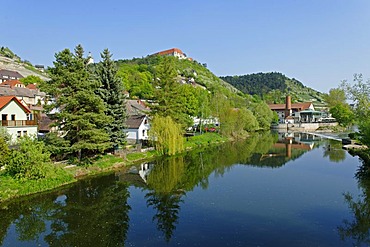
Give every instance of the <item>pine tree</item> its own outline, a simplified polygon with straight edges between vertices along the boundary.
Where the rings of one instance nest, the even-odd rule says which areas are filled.
[[[99,65],[96,73],[101,85],[97,93],[101,98],[104,102],[106,107],[105,114],[112,117],[114,121],[105,123],[104,127],[107,131],[110,137],[110,140],[114,147],[124,144],[126,139],[126,133],[124,132],[126,119],[125,100],[123,93],[123,89],[124,90],[122,81],[116,76],[117,70],[114,63],[111,59],[112,56],[107,48],[101,54],[102,61]]]
[[[46,106],[46,110],[50,112],[57,110],[53,116],[56,120],[56,125],[63,134],[63,138],[70,142],[71,150],[78,154],[79,159],[86,155],[104,151],[111,145],[109,141],[109,136],[105,130],[100,128],[103,124],[111,122],[111,118],[105,115],[105,106],[103,100],[94,93],[99,87],[99,82],[92,79],[87,69],[87,60],[84,56],[84,52],[82,46],[78,45],[75,49],[74,55],[68,48],[55,55],[56,60],[54,63],[54,67],[50,69],[50,73],[51,81],[47,82],[42,85],[42,90],[53,97],[53,103]]]
[[[161,63],[156,70],[156,87],[155,91],[154,96],[156,103],[152,107],[152,115],[158,115],[164,117],[170,116],[175,122],[181,124],[182,127],[189,127],[192,123],[192,119],[189,117],[196,115],[196,106],[198,103],[195,94],[195,90],[192,90],[192,87],[186,85],[182,85],[176,80],[177,74],[174,63],[175,58],[171,57],[165,57]]]

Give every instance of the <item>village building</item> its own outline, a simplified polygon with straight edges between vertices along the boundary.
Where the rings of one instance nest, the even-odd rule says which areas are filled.
[[[133,144],[144,143],[142,142],[148,141],[149,137],[149,133],[150,127],[148,113],[150,110],[144,102],[140,100],[126,100],[126,110],[128,116],[126,122],[127,129],[126,127],[125,131],[127,135],[126,139],[128,143]]]
[[[1,83],[8,80],[18,80],[24,77],[18,72],[4,69],[0,69],[0,83]]]
[[[148,116],[144,115],[132,115],[127,117],[126,123],[127,129],[125,129],[126,134],[127,132],[127,136],[126,138],[128,143],[132,144],[136,144],[141,143],[148,140],[149,138],[149,134],[148,132],[150,129]]]
[[[177,48],[173,48],[171,49],[170,49],[158,52],[153,54],[154,55],[167,56],[171,56],[176,57],[180,59],[185,59],[187,58],[186,54],[181,51],[181,50]]]
[[[4,127],[11,136],[11,141],[14,142],[19,138],[23,136],[36,136],[38,131],[37,122],[32,117],[31,111],[28,107],[23,104],[14,96],[0,96],[0,108],[1,122],[1,126]]]
[[[313,122],[318,120],[321,113],[316,111],[312,103],[312,102],[295,103],[291,103],[291,96],[286,96],[286,103],[284,104],[270,104],[268,105],[271,110],[277,113],[279,119],[279,123],[284,123],[305,122]]]
[[[1,83],[0,86],[0,96],[14,96],[25,106],[30,110],[29,119],[36,120],[37,124],[41,118],[41,114],[43,110],[43,105],[45,104],[45,100],[46,94],[38,89],[36,85],[30,84],[26,86],[18,80],[9,80]]]

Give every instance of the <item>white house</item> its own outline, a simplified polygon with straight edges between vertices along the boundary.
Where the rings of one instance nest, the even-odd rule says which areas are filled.
[[[14,142],[19,138],[23,136],[31,135],[32,136],[36,136],[38,131],[37,124],[36,120],[32,120],[32,115],[30,109],[20,102],[21,101],[14,96],[0,96],[0,108],[1,122],[0,126],[4,127],[12,137],[12,142]]]
[[[126,124],[127,128],[125,131],[127,134],[127,138],[126,138],[128,143],[139,143],[143,141],[144,140],[148,140],[148,132],[150,128],[148,117],[145,115],[130,115],[126,121]]]

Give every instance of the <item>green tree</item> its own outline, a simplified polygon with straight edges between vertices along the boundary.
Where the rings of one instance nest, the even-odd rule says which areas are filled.
[[[49,70],[51,81],[42,84],[42,90],[53,97],[54,102],[45,107],[48,112],[58,110],[53,116],[56,120],[56,125],[63,134],[63,138],[69,141],[73,152],[77,154],[80,161],[85,155],[91,155],[105,150],[111,146],[108,133],[101,126],[112,121],[111,117],[105,115],[105,106],[103,101],[99,96],[95,94],[100,85],[99,81],[92,79],[87,69],[87,64],[88,60],[84,57],[84,52],[82,46],[78,45],[73,53],[68,49],[63,50],[55,55],[56,60],[54,63],[54,67]]]
[[[329,90],[329,94],[324,95],[324,99],[327,104],[329,108],[333,107],[339,104],[345,104],[346,102],[346,96],[345,91],[341,88],[334,88]]]
[[[150,132],[151,139],[155,142],[155,146],[156,150],[163,154],[169,155],[173,155],[180,152],[184,150],[184,140],[182,134],[182,130],[181,126],[173,121],[171,117],[168,116],[164,117],[158,115],[153,118],[151,127]]]
[[[174,66],[174,57],[165,57],[161,63],[156,70],[156,77],[157,79],[155,83],[156,87],[154,95],[156,103],[152,107],[153,115],[158,115],[164,117],[170,116],[175,122],[181,124],[183,128],[188,126],[192,124],[191,115],[195,115],[197,102],[196,98],[191,90],[188,85],[182,85],[176,80],[177,72]]]
[[[252,112],[253,112],[256,119],[259,124],[259,128],[264,129],[269,129],[274,119],[274,115],[266,103],[261,101],[261,102],[254,103],[252,107]]]
[[[116,147],[125,143],[126,135],[124,131],[125,127],[126,118],[125,101],[123,93],[124,88],[122,83],[120,79],[116,76],[117,70],[114,63],[111,59],[112,56],[107,48],[101,54],[102,61],[99,65],[96,73],[101,85],[98,90],[98,94],[103,100],[105,104],[105,114],[112,117],[113,121],[104,123],[104,127],[107,131],[110,137],[110,142]]]
[[[355,106],[354,110],[361,136],[360,138],[363,143],[370,146],[370,87],[370,80],[364,81],[362,75],[363,74],[354,74],[353,85],[345,81],[342,82],[341,86],[347,94],[347,98],[353,101]]]
[[[39,77],[34,75],[30,75],[20,79],[21,82],[26,85],[33,84],[38,85],[42,83],[44,81]]]
[[[338,121],[340,125],[345,126],[345,127],[351,125],[354,121],[354,114],[349,105],[345,103],[339,103],[337,104],[331,108],[330,107],[330,112],[334,118]]]

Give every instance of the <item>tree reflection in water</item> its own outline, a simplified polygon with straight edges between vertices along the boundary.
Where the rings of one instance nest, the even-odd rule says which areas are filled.
[[[82,181],[64,190],[43,196],[39,196],[10,204],[6,207],[0,209],[0,246],[9,231],[11,224],[15,226],[16,233],[14,235],[21,241],[30,241],[53,246],[124,246],[129,228],[129,213],[132,207],[128,204],[129,192],[129,185],[140,187],[145,192],[146,205],[154,210],[154,214],[151,218],[168,243],[171,239],[180,220],[181,206],[187,191],[192,191],[196,187],[207,189],[211,174],[222,176],[234,166],[245,165],[249,166],[279,168],[290,160],[296,159],[306,152],[310,150],[311,146],[299,142],[298,138],[279,139],[277,135],[259,132],[252,135],[244,141],[230,142],[216,147],[199,148],[182,156],[171,157],[157,160],[145,168],[151,170],[142,177],[137,174],[124,173],[118,176],[112,175],[104,176]]]
[[[324,153],[323,157],[329,157],[329,159],[330,161],[338,163],[346,159],[346,152],[342,147],[342,143],[338,141],[334,140],[327,140],[327,142],[324,148]]]
[[[169,242],[178,223],[180,208],[180,204],[184,201],[180,198],[186,194],[181,182],[185,177],[185,166],[183,157],[171,157],[156,163],[147,180],[149,191],[145,196],[147,200],[147,206],[156,210],[156,213],[153,217],[153,221],[157,221],[157,229],[163,233],[167,242]]]
[[[4,207],[0,210],[0,214],[6,216],[1,218],[0,225],[0,245],[1,245],[8,230],[10,225],[14,223],[19,241],[33,241],[42,245],[42,241],[51,246],[124,246],[129,225],[129,219],[128,214],[130,207],[127,202],[129,195],[128,188],[128,184],[115,181],[114,176],[104,177],[82,181],[59,194],[40,196],[27,201],[15,202]]]
[[[359,168],[356,174],[356,178],[358,179],[358,183],[362,191],[356,200],[351,194],[347,193],[344,194],[344,199],[353,215],[353,220],[343,220],[343,225],[338,227],[338,231],[340,236],[342,240],[348,239],[352,239],[356,242],[356,246],[362,246],[363,244],[370,245],[370,177],[369,168],[364,161],[363,163]]]

